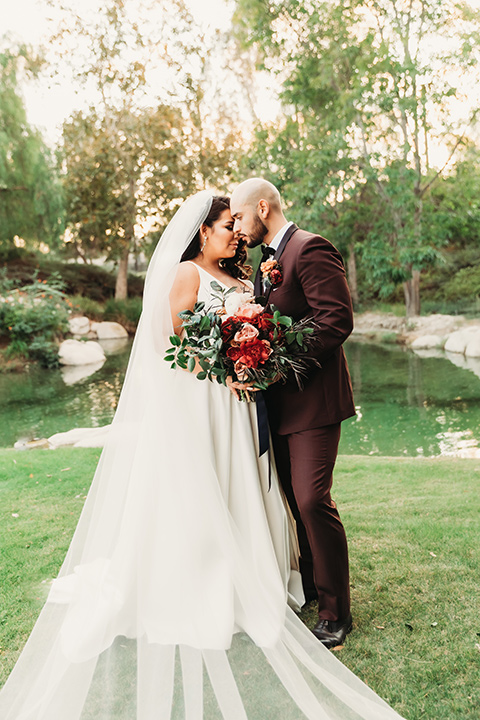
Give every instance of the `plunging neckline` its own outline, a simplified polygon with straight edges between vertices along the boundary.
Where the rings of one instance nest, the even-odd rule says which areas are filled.
[[[243,285],[244,289],[242,290],[240,285],[228,285],[220,280],[215,276],[199,265],[193,261],[186,261],[192,264],[215,280],[217,282],[223,285],[226,289],[236,288],[240,288],[235,291],[241,294],[249,293],[249,289],[247,285]]]

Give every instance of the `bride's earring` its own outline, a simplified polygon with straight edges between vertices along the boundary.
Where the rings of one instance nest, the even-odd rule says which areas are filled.
[[[207,240],[207,236],[205,235],[204,234],[203,239],[204,241],[202,245],[200,253],[201,251],[203,254],[203,251],[206,245]]]

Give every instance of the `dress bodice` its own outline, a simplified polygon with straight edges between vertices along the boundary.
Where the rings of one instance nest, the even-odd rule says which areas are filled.
[[[188,261],[198,269],[200,279],[200,283],[197,298],[198,302],[205,302],[206,310],[208,311],[220,309],[221,305],[219,300],[211,286],[211,282],[216,282],[226,290],[233,286],[236,280],[232,278],[232,285],[227,285],[200,266],[192,261]],[[237,288],[236,293],[242,296],[247,303],[253,296],[253,284],[248,280],[237,280]],[[239,298],[235,297],[236,302],[233,304],[237,307],[242,304]]]

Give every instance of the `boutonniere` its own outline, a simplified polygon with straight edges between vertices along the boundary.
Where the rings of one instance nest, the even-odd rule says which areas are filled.
[[[277,287],[282,283],[283,279],[282,267],[278,260],[274,259],[270,259],[260,264],[260,268],[262,275],[262,277],[265,288],[273,288]]]

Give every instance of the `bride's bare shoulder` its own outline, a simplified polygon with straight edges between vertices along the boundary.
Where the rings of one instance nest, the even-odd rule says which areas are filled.
[[[189,261],[185,261],[180,263],[177,269],[175,280],[175,285],[183,284],[187,284],[190,286],[198,288],[200,281],[200,276],[199,271],[195,263]]]

